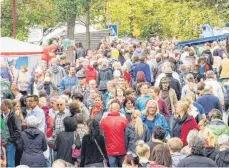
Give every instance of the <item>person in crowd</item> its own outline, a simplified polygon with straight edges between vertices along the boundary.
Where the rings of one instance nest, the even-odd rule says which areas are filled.
[[[69,72],[69,73],[66,77],[66,74],[61,80],[59,85],[60,85],[59,91],[61,95],[64,90],[68,90],[71,91],[73,87],[78,85],[79,83],[79,81],[75,74],[75,67],[73,66],[71,66]]]
[[[96,80],[92,80],[94,79],[90,80],[89,81],[88,86],[90,91],[92,89],[97,90],[97,85]]]
[[[33,115],[26,118],[28,119],[27,124],[27,128],[21,133],[22,141],[22,145],[23,153],[22,155],[20,164],[22,165],[26,165],[30,167],[46,167],[46,161],[43,152],[47,150],[47,146],[45,136],[45,134],[37,128],[39,124],[39,123],[38,119],[34,116]]]
[[[105,105],[107,105],[109,101],[110,100],[114,98],[115,97],[114,93],[115,95],[114,90],[115,86],[114,85],[111,81],[108,81],[106,85],[107,90],[103,95],[103,101]]]
[[[19,70],[18,77],[16,83],[18,86],[19,90],[23,95],[27,95],[28,94],[27,91],[29,87],[30,82],[29,78],[30,80],[30,75],[28,71],[28,68],[26,66],[22,66],[20,72]]]
[[[150,162],[149,160],[150,154],[150,148],[143,140],[139,140],[138,142],[137,140],[136,147],[136,154],[138,155],[139,159],[139,163],[140,167],[149,167],[150,163],[149,165]]]
[[[131,121],[131,116],[133,112],[135,109],[135,101],[132,97],[128,96],[124,99],[123,104],[123,108],[121,109],[121,113],[125,115],[129,122]]]
[[[139,86],[140,90],[140,94],[142,94],[137,98],[136,103],[135,105],[136,109],[140,110],[142,112],[145,110],[146,102],[150,100],[151,98],[152,97],[148,95],[149,88],[149,84],[147,83],[141,83]]]
[[[55,117],[53,123],[53,136],[55,140],[56,138],[61,131],[64,131],[64,122],[63,122],[65,117],[70,116],[69,110],[67,109],[66,108],[66,103],[64,99],[60,98],[57,101],[58,112]]]
[[[128,152],[136,153],[136,142],[140,140],[144,140],[142,141],[147,142],[149,141],[151,136],[149,131],[146,125],[142,122],[141,117],[142,114],[141,113],[139,110],[134,110],[131,115],[131,121],[127,126],[125,130],[125,142],[126,148]]]
[[[167,123],[164,117],[164,116],[159,113],[159,108],[157,102],[153,100],[149,100],[146,105],[146,108],[143,116],[142,117],[143,122],[148,128],[150,132],[150,135],[152,135],[153,129],[155,126],[161,126],[165,129],[166,133],[166,136],[169,136],[169,128]]]
[[[45,115],[46,130],[46,135],[47,139],[50,139],[52,137],[53,131],[53,119],[49,114],[50,109],[49,108],[48,106],[44,106],[40,108],[44,111]]]
[[[140,57],[140,63],[136,65],[133,72],[134,80],[135,82],[136,80],[136,79],[138,72],[142,71],[143,72],[144,72],[146,79],[146,81],[150,83],[151,81],[151,77],[150,68],[148,64],[146,63],[145,62],[145,57],[141,56],[143,57]]]
[[[56,159],[63,159],[63,160],[72,164],[74,164],[75,160],[76,159],[72,158],[72,150],[73,144],[74,144],[76,148],[80,149],[81,147],[81,143],[80,143],[76,140],[78,137],[75,132],[77,128],[77,125],[75,119],[71,117],[68,116],[64,118],[63,121],[64,130],[60,132],[57,136],[56,141],[55,139],[54,149],[57,153]]]
[[[204,139],[205,145],[204,154],[203,152],[204,156],[205,156],[213,160],[214,162],[215,160],[215,158],[219,151],[218,150],[215,146],[216,146],[216,140],[213,133],[207,128],[204,128],[203,132],[202,130],[202,135]]]
[[[78,103],[74,102],[73,102],[69,104],[69,109],[71,116],[71,117],[75,118],[76,121],[77,119],[77,114],[81,113],[80,112],[80,107]],[[86,121],[85,119],[84,121]]]
[[[218,139],[217,143],[219,147],[219,152],[216,156],[215,160],[218,167],[228,167],[229,165],[229,159],[228,161],[229,155],[229,135],[223,134],[224,135],[220,135],[220,137]]]
[[[215,108],[216,109],[217,109],[222,112],[222,106],[220,102],[219,98],[213,95],[213,89],[212,85],[208,84],[209,85],[205,85],[204,90],[204,95],[199,97],[197,100],[197,103],[201,104],[203,106],[205,113],[206,117],[208,115],[211,110]]]
[[[102,101],[102,96],[98,94],[99,95],[95,96],[95,100],[91,110],[90,117],[90,119],[94,119],[98,122],[100,122],[104,113],[106,110],[104,107],[104,105]]]
[[[205,79],[205,75],[207,71],[212,70],[212,66],[208,63],[207,64],[207,60],[205,56],[200,56],[198,60],[199,64],[199,68],[200,66],[199,71],[199,72],[197,76],[197,81],[199,82],[204,79]]]
[[[108,66],[107,62],[104,58],[101,63],[101,67],[98,72],[97,79],[98,90],[102,92],[103,93],[105,93],[107,90],[106,84],[107,82],[112,80],[113,78],[113,72],[111,68],[109,67]]]
[[[114,167],[121,166],[125,153],[126,155],[125,138],[124,131],[128,123],[128,121],[126,118],[122,117],[120,113],[120,109],[121,107],[119,102],[115,100],[111,102],[110,106],[110,110],[107,116],[102,119],[100,123],[100,126],[106,138],[105,140],[106,142],[106,148],[109,160],[109,163],[111,167]],[[117,141],[115,137],[119,137]]]
[[[172,127],[171,134],[172,137],[176,137],[180,138],[184,145],[184,146],[187,145],[187,136],[190,130],[191,131],[193,129],[199,129],[197,124],[194,118],[188,114],[188,106],[185,102],[179,101],[178,100],[176,107],[176,117]]]
[[[30,95],[26,97],[26,100],[28,103],[29,108],[31,108],[31,112],[29,113],[27,113],[27,115],[25,119],[22,123],[22,126],[26,127],[27,126],[28,118],[29,116],[33,116],[37,117],[38,122],[38,126],[37,128],[44,133],[45,133],[45,115],[43,110],[38,106],[39,104],[39,100],[38,96],[34,95]]]
[[[47,70],[50,72],[51,72],[52,79],[52,83],[59,88],[60,87],[60,83],[63,77],[64,78],[66,76],[66,72],[65,72],[64,68],[63,68],[57,64],[58,62],[57,63],[57,58],[52,58],[51,61],[51,65],[49,69]]]
[[[153,86],[150,90],[150,93],[153,100],[157,101],[159,107],[159,111],[161,115],[162,114],[165,118],[167,122],[169,119],[169,113],[167,105],[165,101],[159,97],[160,92],[160,88],[158,87]]]
[[[216,139],[217,140],[220,135],[225,134],[229,135],[229,126],[224,123],[222,119],[222,114],[219,110],[215,109],[212,109],[209,114],[210,121],[209,122],[206,126],[206,128],[208,128],[214,135]]]
[[[58,101],[57,97],[51,97],[49,101],[50,102],[49,105],[50,109],[49,110],[49,115],[53,120],[58,112],[57,99]]]
[[[213,71],[212,70],[208,70],[210,71],[207,71],[206,76],[206,80],[203,82],[207,85],[211,85],[213,89],[212,91],[213,95],[219,98],[221,104],[223,105],[224,103],[224,96],[221,84],[215,79],[215,75]]]
[[[186,157],[179,162],[178,167],[217,167],[216,163],[211,159],[208,158],[203,155],[204,151],[204,139],[201,135],[197,133],[193,138],[189,140],[189,146],[191,149],[191,154]]]
[[[7,135],[6,139],[6,143],[5,148],[6,148],[7,164],[8,167],[15,167],[15,153],[17,145],[16,144],[20,145],[21,135],[21,123],[18,117],[13,111],[13,106],[11,100],[7,99],[6,99],[1,102],[1,112],[2,112],[1,116],[4,121],[6,125],[6,135]]]
[[[229,58],[225,55],[222,61],[222,64],[219,70],[220,80],[223,81],[229,79],[229,72],[228,74],[229,70]]]
[[[21,94],[17,85],[18,84],[12,84],[11,87],[11,91],[14,97],[14,99],[19,100],[21,99],[23,95]]]
[[[77,113],[79,114],[76,114],[77,131],[76,129],[76,131],[80,138],[81,144],[82,142],[83,136],[87,134],[88,134],[88,128],[86,122],[87,121],[84,121],[83,115],[81,113]]]
[[[21,105],[19,100],[14,99],[13,101],[12,99],[13,110],[16,114],[20,120],[22,122],[24,119],[21,109]]]
[[[58,159],[54,161],[52,165],[52,168],[61,168],[59,167],[64,168],[74,167],[71,163],[67,162],[62,159]]]
[[[108,162],[108,157],[106,149],[105,140],[105,139],[101,133],[100,127],[98,122],[95,120],[88,120],[87,124],[88,126],[88,134],[87,134],[83,137],[82,144],[81,158],[80,167],[104,167],[103,162],[103,161],[105,158]]]
[[[175,137],[173,138],[168,139],[167,144],[170,150],[170,152],[172,159],[172,167],[178,167],[179,162],[184,158],[187,156],[181,153],[181,149],[183,148],[183,143],[179,138]]]
[[[51,80],[52,79],[51,72],[47,71],[44,75],[44,80],[42,80],[38,81],[37,85],[37,89],[38,91],[42,90],[46,90],[44,91],[48,94],[46,95],[50,95],[53,91],[53,90],[57,90],[57,86],[54,85]]]
[[[80,113],[83,115],[84,121],[87,121],[88,120],[90,115],[89,111],[85,105],[84,106],[83,99],[83,95],[79,93],[77,93],[73,95],[72,98],[72,102],[74,103],[75,102],[79,104],[80,109]]]
[[[95,68],[93,66],[89,65],[89,60],[88,59],[84,59],[83,63],[83,67],[85,71],[86,80],[86,84],[89,84],[89,81],[92,80],[96,80],[97,78],[97,72]]]
[[[81,93],[83,95],[84,99],[83,101],[85,105],[87,98],[88,100],[89,94],[89,89],[87,85],[86,84],[86,77],[84,71],[85,70],[81,70],[77,72],[76,75],[79,80],[79,85],[73,87],[71,91],[73,96],[76,93]]]
[[[211,44],[209,43],[205,43],[203,52],[202,53],[202,57],[203,55],[206,59],[207,64],[211,66],[211,68],[214,62],[214,60],[211,50]]]
[[[39,80],[41,80],[42,73],[42,69],[40,68],[36,68],[34,72],[34,76],[33,74],[30,80],[30,84],[28,90],[28,94],[33,95],[38,95],[37,85]]]
[[[98,89],[90,89],[89,94],[89,96],[87,100],[86,101],[85,105],[89,111],[91,110],[95,100],[95,97],[100,93],[96,90]]]
[[[196,85],[195,80],[193,74],[190,73],[186,75],[186,84],[183,88],[182,86],[182,91],[181,98],[183,98],[187,93],[192,92],[196,94],[197,92],[197,83]]]
[[[172,158],[170,154],[169,147],[165,144],[158,144],[153,150],[151,153],[151,158],[152,164],[151,162],[150,167],[158,167],[162,166],[167,167],[171,167],[172,165]]]
[[[7,164],[6,151],[5,147],[2,141],[0,143],[1,150],[1,154],[0,152],[1,156],[0,161],[0,166],[2,167],[6,167]]]
[[[160,91],[161,89],[159,96],[162,99],[166,102],[169,112],[170,116],[169,117],[169,125],[170,129],[171,129],[175,111],[175,106],[178,100],[177,101],[177,97],[175,91],[171,88],[170,87],[168,78],[164,77],[161,80],[160,87]]]
[[[85,57],[86,53],[84,48],[81,42],[78,44],[80,46],[77,48],[76,55],[76,59],[80,58],[81,57]]]

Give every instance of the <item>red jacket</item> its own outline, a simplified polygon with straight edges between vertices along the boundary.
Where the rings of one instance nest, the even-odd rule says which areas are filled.
[[[192,117],[194,116],[188,116],[187,120],[185,121],[181,128],[181,131],[180,138],[183,143],[184,146],[188,145],[187,144],[187,136],[190,130],[196,129],[199,130],[198,125],[196,122],[196,120]]]
[[[88,84],[90,80],[96,80],[97,76],[97,72],[93,66],[90,65],[89,64],[85,70],[86,82]]]
[[[125,117],[121,116],[119,112],[110,112],[107,117],[103,118],[100,123],[100,126],[104,133],[106,138],[106,149],[109,157],[110,156],[117,156],[126,154],[125,139],[124,131],[128,123],[128,121]]]
[[[131,81],[131,77],[129,73],[128,72],[124,72],[124,75],[126,79],[128,82],[129,85]]]

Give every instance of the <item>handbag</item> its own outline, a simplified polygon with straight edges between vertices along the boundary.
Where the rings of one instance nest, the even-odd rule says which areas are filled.
[[[81,153],[81,144],[79,135],[75,132],[74,133],[74,139],[72,147],[72,158],[76,158],[75,159],[79,157]]]
[[[94,140],[99,151],[103,158],[103,166],[106,168],[110,167],[108,165],[108,161],[106,160],[104,155],[101,149],[96,140],[95,138]]]

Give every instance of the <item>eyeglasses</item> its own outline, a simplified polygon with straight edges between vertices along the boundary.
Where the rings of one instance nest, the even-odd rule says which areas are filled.
[[[57,104],[57,106],[63,106],[63,104]]]

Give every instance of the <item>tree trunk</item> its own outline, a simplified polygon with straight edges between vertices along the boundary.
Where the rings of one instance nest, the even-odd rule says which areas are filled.
[[[71,40],[74,40],[74,34],[75,24],[76,14],[74,13],[73,15],[72,13],[67,22],[67,38]],[[71,62],[75,62],[75,56],[73,54],[73,46],[71,46],[67,48],[67,60]]]
[[[227,38],[226,41],[226,50],[228,58],[229,58],[229,38]]]
[[[86,9],[86,37],[87,49],[90,49],[90,28],[89,30],[90,22],[90,0],[88,0],[87,6]]]

